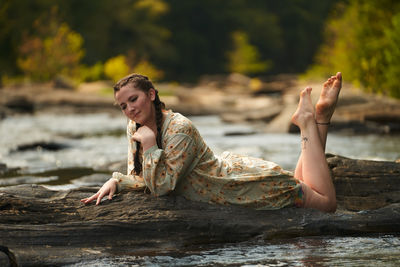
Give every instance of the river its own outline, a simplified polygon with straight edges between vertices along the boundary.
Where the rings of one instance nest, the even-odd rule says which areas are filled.
[[[58,114],[38,113],[34,115],[12,116],[0,121],[0,162],[7,164],[8,168],[17,167],[21,168],[21,173],[0,178],[0,186],[9,186],[24,183],[34,183],[41,184],[53,189],[61,190],[77,187],[82,184],[73,181],[87,175],[96,173],[90,169],[126,160],[127,144],[125,130],[126,120],[121,116],[114,116],[106,113],[90,114]],[[250,266],[400,266],[400,237],[396,235],[383,235],[381,236],[335,237],[314,237],[267,241],[256,241],[233,244],[224,244],[204,247],[172,254],[160,252],[155,255],[102,258],[95,261],[83,262],[72,266]],[[191,118],[212,150],[218,154],[226,150],[241,154],[264,158],[276,162],[286,169],[293,170],[300,152],[300,140],[298,134],[278,134],[266,133],[254,125],[225,124],[216,116],[199,116]],[[380,160],[394,160],[400,158],[400,140],[399,136],[381,135],[360,135],[330,134],[327,143],[327,152],[353,158]],[[54,145],[47,147],[34,146],[41,143]],[[104,179],[108,178],[108,174],[103,173]]]

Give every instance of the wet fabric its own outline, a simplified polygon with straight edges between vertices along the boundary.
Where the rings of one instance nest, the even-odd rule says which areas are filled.
[[[303,195],[300,182],[294,178],[292,173],[284,170],[275,163],[257,158],[225,152],[219,156],[215,155],[207,145],[192,122],[181,114],[168,111],[162,129],[162,150],[155,145],[143,153],[139,150],[139,155],[143,162],[141,176],[134,175],[134,157],[136,152],[136,143],[132,137],[136,130],[136,124],[130,120],[127,126],[127,134],[129,142],[128,149],[128,174],[114,173],[113,177],[118,179],[118,192],[127,189],[139,189],[148,188],[154,196],[160,196],[172,193],[181,195],[190,200],[229,205],[239,205],[257,209],[277,209],[292,205],[301,206]]]

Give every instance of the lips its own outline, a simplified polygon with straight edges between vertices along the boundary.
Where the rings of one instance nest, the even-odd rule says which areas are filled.
[[[132,115],[131,115],[134,121],[136,118],[137,118],[140,113],[140,111],[138,112],[132,113]]]

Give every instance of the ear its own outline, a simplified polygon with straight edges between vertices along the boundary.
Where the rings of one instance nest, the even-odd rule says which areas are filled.
[[[156,97],[156,93],[155,89],[151,88],[150,88],[148,92],[148,96],[150,97],[151,101],[154,101]]]

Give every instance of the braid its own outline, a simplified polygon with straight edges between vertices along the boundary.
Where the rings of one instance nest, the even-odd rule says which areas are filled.
[[[137,141],[136,142],[136,150],[134,160],[134,171],[136,175],[140,175],[140,174],[142,171],[142,162],[140,160],[140,156],[139,158],[141,143]],[[141,125],[137,123],[136,126],[136,130],[140,128],[141,126]]]
[[[156,117],[157,133],[156,140],[158,148],[162,149],[161,136],[162,120],[163,118],[162,109],[165,109],[165,104],[159,99],[158,92],[155,88],[151,81],[146,76],[134,73],[127,76],[123,78],[115,84],[113,88],[114,90],[114,95],[124,86],[130,85],[147,93],[150,89],[154,89],[156,93],[154,102],[153,100],[156,113]],[[141,143],[136,141],[136,151],[134,159],[134,171],[136,175],[140,175],[142,171],[142,163],[139,156],[141,145]],[[142,126],[136,122],[136,130]]]
[[[155,98],[154,103],[156,114],[157,133],[156,140],[158,148],[162,148],[161,138],[162,136],[161,132],[163,115],[162,113],[162,109],[165,108],[165,104],[159,100],[158,92],[156,89],[156,94]]]

